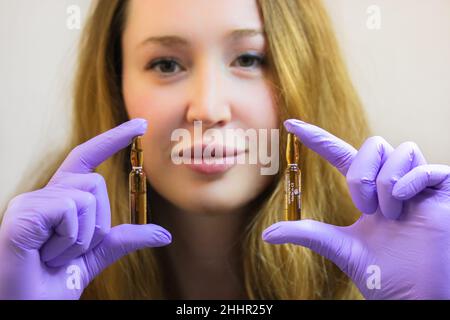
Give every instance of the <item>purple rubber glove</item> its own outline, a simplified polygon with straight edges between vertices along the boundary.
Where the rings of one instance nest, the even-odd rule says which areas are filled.
[[[285,121],[285,127],[299,138],[303,144],[320,155],[333,165],[346,177],[353,202],[363,214],[353,225],[343,227],[335,226],[312,220],[285,221],[274,224],[264,231],[262,239],[273,244],[292,243],[307,247],[335,263],[340,269],[348,275],[367,299],[450,299],[450,167],[445,165],[428,165],[416,144],[409,142],[403,143],[394,150],[382,137],[368,138],[358,151],[345,142],[322,129],[295,119]]]
[[[111,228],[111,219],[110,206],[105,182],[102,176],[92,171],[108,158],[131,143],[132,138],[145,133],[148,123],[143,119],[134,119],[104,133],[74,148],[46,186],[42,189],[19,195],[10,201],[0,229],[0,299],[78,299],[89,282],[108,266],[126,254],[141,248],[162,246],[171,243],[171,236],[168,231],[157,225],[121,225]]]

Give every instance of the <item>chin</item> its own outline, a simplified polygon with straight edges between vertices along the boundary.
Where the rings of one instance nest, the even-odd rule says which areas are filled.
[[[194,195],[187,197],[189,198],[181,199],[178,204],[176,204],[179,208],[195,214],[220,214],[229,212],[240,208],[245,204],[240,202],[236,199],[228,196],[220,195],[204,195]]]
[[[220,214],[241,209],[254,199],[262,191],[272,178],[267,176],[261,178],[258,167],[252,166],[237,166],[220,178],[203,176],[184,169],[169,171],[169,175],[160,175],[150,176],[151,183],[160,193],[167,200],[180,209],[193,214]],[[160,170],[154,170],[151,172],[165,172]]]

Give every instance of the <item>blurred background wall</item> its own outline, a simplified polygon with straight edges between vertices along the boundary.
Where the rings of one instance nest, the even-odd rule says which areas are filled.
[[[374,135],[381,135],[394,146],[409,140],[417,143],[429,162],[450,164],[450,0],[325,0],[350,71],[369,116]],[[80,10],[82,24],[85,20],[90,4],[90,0],[0,0],[0,193],[0,216],[10,199],[19,191],[23,192],[19,183],[26,174],[32,180],[36,173],[31,168],[60,148],[66,140],[70,114],[70,89],[80,29],[67,28],[68,9],[75,4]]]

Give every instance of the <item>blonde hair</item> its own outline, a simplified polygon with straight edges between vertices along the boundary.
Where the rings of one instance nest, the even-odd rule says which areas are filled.
[[[358,147],[368,135],[369,131],[364,112],[350,79],[338,48],[326,10],[319,0],[258,0],[258,6],[263,21],[268,47],[268,66],[280,117],[280,129],[284,119],[297,118],[319,126]],[[257,211],[246,227],[242,242],[242,277],[248,297],[252,299],[336,299],[361,298],[359,292],[346,275],[332,263],[308,249],[290,244],[274,246],[266,243],[260,238],[264,229],[281,218],[284,203],[282,174],[277,174],[275,181],[259,199]],[[35,187],[43,187],[71,148],[91,138],[128,120],[121,92],[121,37],[126,18],[127,0],[99,0],[92,6],[93,10],[85,27],[80,43],[76,78],[74,84],[74,115],[72,141],[45,173]],[[303,192],[303,217],[337,225],[350,225],[358,218],[359,213],[351,201],[344,179],[337,170],[316,154],[301,146],[301,161]],[[162,273],[155,249],[147,249],[130,254],[109,267],[90,284],[83,294],[84,299],[166,299]],[[121,151],[96,169],[106,180],[111,207],[113,225],[126,223],[128,210],[127,183],[129,168],[128,159],[129,148]],[[284,163],[285,130],[281,130],[281,163]]]

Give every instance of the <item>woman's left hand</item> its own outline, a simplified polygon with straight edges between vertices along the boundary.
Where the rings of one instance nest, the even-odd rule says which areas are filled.
[[[322,129],[295,119],[284,122],[287,130],[295,134],[303,144],[320,155],[337,168],[346,178],[352,199],[355,205],[363,214],[353,225],[341,227],[312,220],[286,221],[279,222],[266,229],[263,234],[263,240],[273,244],[292,243],[306,247],[329,259],[348,275],[367,299],[450,299],[450,167],[446,165],[427,164],[417,145],[407,141],[395,149],[382,138],[375,136],[366,140],[358,152],[352,146]]]

